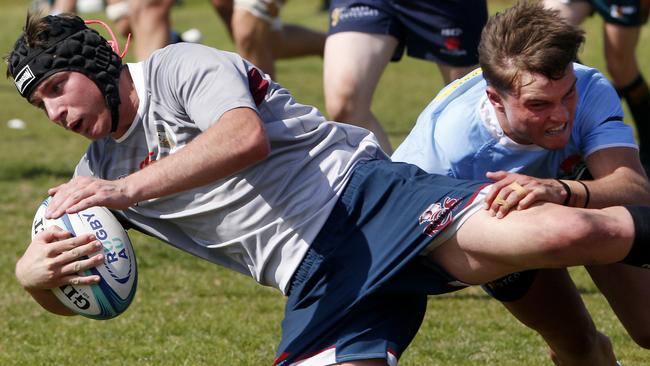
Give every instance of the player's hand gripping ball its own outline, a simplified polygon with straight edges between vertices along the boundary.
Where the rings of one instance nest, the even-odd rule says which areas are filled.
[[[57,219],[49,220],[44,217],[45,211],[50,201],[50,196],[42,202],[37,211],[32,225],[32,237],[47,228],[53,226],[57,226],[75,236],[88,233],[92,233],[103,244],[104,264],[79,274],[86,275],[99,275],[101,279],[99,283],[92,285],[66,285],[52,290],[56,297],[68,308],[78,314],[94,319],[103,320],[113,318],[126,310],[133,299],[137,288],[137,271],[136,260],[132,246],[127,233],[112,213],[104,207],[93,207],[74,214],[65,214]]]

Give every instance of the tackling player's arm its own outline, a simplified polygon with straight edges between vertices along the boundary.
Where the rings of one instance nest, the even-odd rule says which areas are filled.
[[[270,148],[263,122],[254,110],[247,108],[235,108],[224,113],[219,120],[179,151],[160,160],[122,179],[110,181],[89,177],[75,177],[70,182],[48,190],[49,194],[54,196],[46,214],[47,218],[60,216],[65,212],[72,213],[94,206],[103,206],[118,209],[124,209],[138,202],[187,190],[216,181],[248,167],[266,158],[270,152]]]
[[[631,204],[650,204],[650,184],[639,159],[638,150],[632,148],[618,147],[598,150],[587,157],[586,164],[594,180],[582,181],[590,190],[589,208],[601,208],[614,205]],[[585,189],[577,182],[566,180],[577,200],[575,206],[583,208],[586,197]]]
[[[614,205],[629,204],[650,204],[650,184],[643,169],[636,149],[620,147],[599,150],[591,154],[586,160],[587,166],[594,180],[577,181],[571,180],[542,179],[515,173],[511,173],[503,171],[493,172],[488,172],[486,176],[495,181],[486,199],[486,209],[498,217],[503,217],[512,209],[524,209],[539,201],[551,202],[576,207],[602,208]]]

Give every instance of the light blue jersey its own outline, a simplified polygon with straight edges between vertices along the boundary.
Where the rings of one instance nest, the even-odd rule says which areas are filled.
[[[436,173],[464,179],[484,179],[487,171],[505,170],[544,178],[557,177],[570,172],[573,163],[585,158],[597,150],[614,147],[625,147],[638,148],[634,140],[632,128],[624,123],[620,101],[614,89],[602,74],[595,69],[574,63],[574,69],[577,81],[578,100],[571,137],[567,145],[560,150],[548,150],[535,145],[524,145],[516,143],[504,134],[496,120],[493,108],[486,96],[486,83],[479,69],[452,83],[442,90],[420,115],[414,128],[392,156],[393,160],[412,163],[431,173]]]

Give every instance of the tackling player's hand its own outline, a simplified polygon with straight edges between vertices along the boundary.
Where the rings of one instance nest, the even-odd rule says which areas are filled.
[[[70,233],[58,227],[49,227],[35,236],[23,255],[16,264],[15,275],[22,287],[29,291],[50,289],[70,284],[88,285],[98,283],[100,279],[98,275],[83,276],[78,273],[97,266],[103,263],[102,244],[91,234],[85,234],[78,237],[71,237]],[[84,256],[89,256],[89,259],[79,259]]]
[[[486,177],[494,181],[488,194],[485,200],[485,209],[489,211],[491,215],[500,218],[504,218],[512,209],[521,210],[526,209],[536,202],[540,201],[551,202],[561,204],[564,200],[564,188],[555,179],[541,179],[521,174],[502,171],[486,173]]]
[[[49,219],[57,218],[66,213],[75,213],[94,206],[100,206],[117,209],[125,209],[135,203],[127,192],[127,188],[123,179],[111,181],[92,177],[82,176],[78,176],[73,178],[68,182],[52,188],[48,190],[48,194],[53,197],[45,213],[45,217]]]

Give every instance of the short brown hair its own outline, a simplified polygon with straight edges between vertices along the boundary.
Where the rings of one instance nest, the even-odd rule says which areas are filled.
[[[484,77],[489,84],[502,91],[513,91],[521,87],[521,71],[540,74],[552,80],[557,80],[564,76],[567,66],[576,60],[578,51],[584,40],[584,32],[576,26],[571,25],[562,18],[557,11],[545,8],[537,2],[527,1],[521,1],[514,6],[491,17],[483,29],[478,49],[479,61]]]

